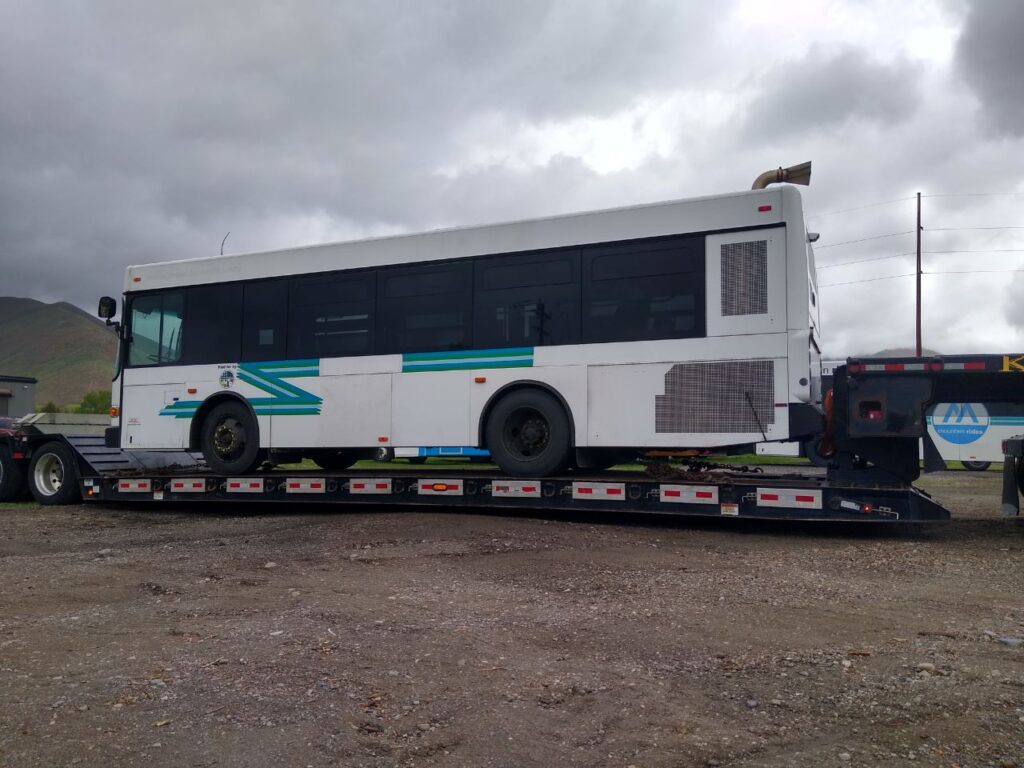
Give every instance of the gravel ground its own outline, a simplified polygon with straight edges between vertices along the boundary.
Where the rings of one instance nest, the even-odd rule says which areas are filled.
[[[998,516],[999,474],[950,472],[923,482],[956,516],[948,527],[888,528],[573,516],[552,519],[424,512],[345,512],[293,507],[0,507],[0,764],[8,766],[636,766],[1024,766],[1024,523]]]

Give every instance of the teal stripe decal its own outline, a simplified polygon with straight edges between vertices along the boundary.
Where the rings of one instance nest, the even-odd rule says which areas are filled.
[[[532,367],[534,348],[530,347],[496,349],[403,354],[402,372],[413,372],[501,368]]]
[[[317,415],[321,413],[322,399],[315,395],[285,380],[303,377],[319,377],[319,360],[294,360],[253,363],[239,363],[237,367],[237,380],[264,392],[268,397],[247,397],[257,415]],[[192,418],[200,405],[201,401],[181,401],[165,406],[159,415],[177,418]]]

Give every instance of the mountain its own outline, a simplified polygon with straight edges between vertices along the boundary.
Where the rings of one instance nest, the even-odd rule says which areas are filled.
[[[59,406],[77,404],[87,392],[97,389],[109,389],[117,343],[115,335],[102,321],[65,302],[49,304],[31,299],[12,297],[0,297],[0,374],[37,377],[36,400],[37,409],[51,400]]]

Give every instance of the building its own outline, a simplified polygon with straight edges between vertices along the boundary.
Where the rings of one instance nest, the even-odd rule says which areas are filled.
[[[29,377],[0,375],[0,416],[10,416],[19,418],[35,411],[35,387],[37,379]]]

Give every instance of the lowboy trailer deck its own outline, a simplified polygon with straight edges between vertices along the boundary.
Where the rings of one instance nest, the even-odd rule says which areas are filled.
[[[13,496],[20,478],[40,503],[68,503],[73,501],[192,502],[241,501],[338,503],[359,506],[481,508],[533,511],[634,512],[677,515],[825,521],[945,522],[951,513],[911,484],[920,475],[919,441],[924,439],[926,472],[946,468],[927,432],[926,409],[936,401],[1023,402],[1024,394],[1024,355],[973,355],[929,358],[852,359],[836,371],[832,392],[825,400],[818,444],[829,465],[820,475],[802,466],[784,474],[733,471],[727,467],[689,471],[660,468],[654,472],[571,473],[537,480],[508,477],[489,471],[445,471],[428,465],[409,470],[389,468],[340,472],[271,470],[234,477],[211,474],[197,454],[179,452],[133,451],[105,448],[101,438],[12,433],[0,436],[0,501]],[[1003,511],[1019,514],[1018,491],[1024,491],[1019,457],[1010,466],[1012,505],[1004,485]]]

